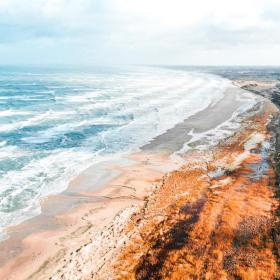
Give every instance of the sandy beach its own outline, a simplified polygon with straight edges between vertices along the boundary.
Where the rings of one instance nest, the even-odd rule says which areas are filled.
[[[126,0],[0,0],[0,276],[0,280],[280,280],[280,36],[280,0],[237,0],[233,1],[179,0],[130,1]]]
[[[225,93],[223,99],[209,106],[156,138],[139,151],[121,159],[109,161],[97,166],[92,166],[73,180],[67,190],[61,194],[48,197],[42,201],[42,214],[20,225],[9,229],[9,238],[0,244],[0,279],[174,279],[230,279],[272,279],[272,275],[278,275],[277,257],[275,251],[278,219],[275,214],[278,207],[274,186],[275,175],[271,160],[271,134],[268,130],[267,126],[272,117],[278,113],[277,108],[269,101],[232,86]],[[248,100],[252,99],[256,104],[248,110],[239,111],[243,104],[242,98]],[[200,146],[211,145],[211,149],[201,150]],[[217,132],[217,143],[212,141],[215,137]],[[219,133],[222,128],[223,138]],[[96,191],[91,191],[93,184]]]

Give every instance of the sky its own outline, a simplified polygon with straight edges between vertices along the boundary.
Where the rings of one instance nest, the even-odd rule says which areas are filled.
[[[207,65],[280,65],[280,0],[126,0],[0,0],[0,64],[79,65],[154,64]]]

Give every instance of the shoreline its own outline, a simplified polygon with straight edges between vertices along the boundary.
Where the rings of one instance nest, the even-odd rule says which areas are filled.
[[[114,165],[105,168],[109,168],[110,172],[104,174],[112,174],[108,181],[100,183],[101,187],[98,191],[90,192],[85,187],[77,190],[75,186],[81,185],[88,186],[86,176],[91,176],[93,167],[89,168],[72,182],[66,192],[47,198],[43,204],[42,211],[44,217],[36,217],[35,219],[41,220],[41,229],[36,233],[36,221],[28,221],[22,225],[14,227],[15,237],[7,246],[21,247],[14,243],[25,230],[33,232],[26,235],[22,245],[23,250],[16,252],[16,260],[11,257],[12,261],[7,261],[0,271],[0,279],[22,279],[18,276],[33,279],[44,279],[53,272],[54,264],[58,259],[62,262],[65,257],[77,250],[81,249],[81,245],[92,241],[92,236],[101,232],[104,227],[113,222],[117,218],[123,219],[129,217],[135,213],[137,206],[129,210],[124,210],[132,204],[141,205],[162,183],[162,177],[167,173],[173,170],[180,170],[180,165],[167,157],[171,153],[182,148],[182,141],[187,139],[185,130],[190,132],[188,125],[194,125],[200,118],[190,117],[190,123],[185,121],[164,134],[156,138],[143,148],[141,152],[133,154]],[[199,128],[197,132],[201,133],[217,126],[222,123],[219,116],[214,124],[204,122],[205,128]],[[216,106],[208,108],[216,115],[220,110],[215,111]],[[179,135],[176,142],[173,135]],[[44,228],[46,221],[48,221],[48,228]],[[42,237],[47,243],[41,244]],[[46,254],[42,254],[46,249],[50,251]],[[55,208],[53,212],[48,209]],[[230,113],[226,109],[225,114]],[[199,114],[205,114],[202,110]],[[233,104],[228,102],[228,106]],[[210,116],[206,114],[206,119]],[[59,208],[63,208],[60,213]],[[141,179],[138,178],[141,173]]]

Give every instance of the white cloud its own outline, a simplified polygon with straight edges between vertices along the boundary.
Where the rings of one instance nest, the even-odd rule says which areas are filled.
[[[0,0],[0,41],[4,50],[6,44],[14,44],[12,50],[28,44],[40,50],[47,49],[46,42],[53,40],[53,53],[62,53],[66,60],[74,61],[71,53],[74,49],[78,52],[83,50],[80,54],[81,59],[86,60],[86,55],[91,55],[90,61],[97,61],[101,63],[105,60],[116,62],[147,63],[164,63],[168,60],[174,63],[195,63],[194,57],[205,59],[204,65],[211,61],[210,56],[217,58],[217,63],[221,64],[226,60],[226,56],[219,60],[218,51],[238,59],[239,63],[251,60],[248,48],[263,48],[261,56],[267,56],[267,60],[270,64],[272,54],[276,63],[280,64],[280,58],[276,51],[269,53],[269,49],[274,50],[280,43],[280,39],[278,35],[280,31],[280,0],[274,0],[132,0]],[[67,47],[66,42],[73,44],[66,52],[60,46]],[[47,55],[51,62],[52,53]],[[264,62],[265,58],[256,58]],[[9,57],[7,49],[6,60]],[[10,57],[15,55],[15,50]],[[33,56],[28,52],[28,57]],[[69,54],[69,58],[63,54]],[[201,63],[199,58],[197,63]]]

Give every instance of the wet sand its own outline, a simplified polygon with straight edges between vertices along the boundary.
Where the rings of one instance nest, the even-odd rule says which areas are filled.
[[[10,238],[0,244],[0,279],[47,279],[51,276],[55,279],[126,279],[145,279],[136,277],[136,271],[141,263],[141,259],[151,248],[155,236],[164,231],[168,231],[173,227],[159,228],[154,224],[150,227],[140,229],[146,233],[146,243],[137,243],[139,236],[134,232],[139,230],[138,223],[154,223],[154,216],[151,220],[146,216],[139,215],[144,211],[151,211],[159,216],[158,223],[162,222],[161,213],[172,206],[180,215],[181,203],[197,203],[192,206],[186,206],[188,217],[197,207],[200,213],[208,200],[209,182],[196,185],[202,176],[208,176],[205,172],[205,162],[200,166],[204,171],[184,171],[189,166],[182,167],[168,156],[179,149],[192,137],[189,131],[205,132],[228,120],[240,105],[240,91],[231,89],[221,101],[207,108],[153,140],[139,152],[119,160],[105,163],[101,166],[92,166],[74,180],[66,192],[46,199],[42,202],[42,214],[35,218],[18,226],[9,229]],[[252,133],[258,129],[265,138],[269,137],[265,126],[270,114],[274,114],[276,110],[273,105],[259,99],[260,107],[256,106],[253,114],[255,119],[250,119],[245,127]],[[210,165],[215,163],[216,159],[212,153],[202,154],[198,152],[185,155],[184,161],[194,166],[199,165],[200,160],[207,158]],[[224,157],[229,162],[232,146],[225,144],[223,153]],[[129,247],[126,242],[133,242],[137,248],[132,249],[135,254],[126,258]],[[172,184],[165,184],[177,171],[180,175]],[[242,131],[238,140],[230,139],[235,143],[250,135]],[[154,208],[146,208],[158,200],[163,202]],[[236,153],[242,154],[242,146],[238,146]],[[192,188],[186,186],[186,182],[194,182]],[[197,196],[188,196],[192,190]],[[171,224],[180,221],[175,217]],[[163,264],[156,274],[162,272]],[[175,200],[171,204],[172,198],[175,192]],[[195,214],[195,221],[201,216]],[[143,251],[139,250],[139,245],[143,246]],[[268,196],[273,196],[272,189]],[[127,271],[126,276],[120,271]],[[259,110],[263,113],[257,117]],[[261,125],[255,128],[254,123]],[[184,228],[185,232],[192,228]],[[219,179],[216,184],[222,184]],[[172,213],[166,212],[167,217]],[[269,170],[271,177],[273,172]]]
[[[164,152],[173,153],[180,150],[184,145],[187,142],[192,138],[190,132],[195,133],[202,133],[208,131],[217,127],[222,124],[226,121],[229,120],[236,111],[242,104],[242,100],[238,100],[236,96],[241,96],[245,93],[237,89],[239,88],[228,88],[225,93],[225,98],[222,99],[215,104],[211,104],[210,106],[187,119],[184,122],[180,123],[162,135],[159,136],[148,144],[143,147],[142,146],[142,150],[147,150]]]

